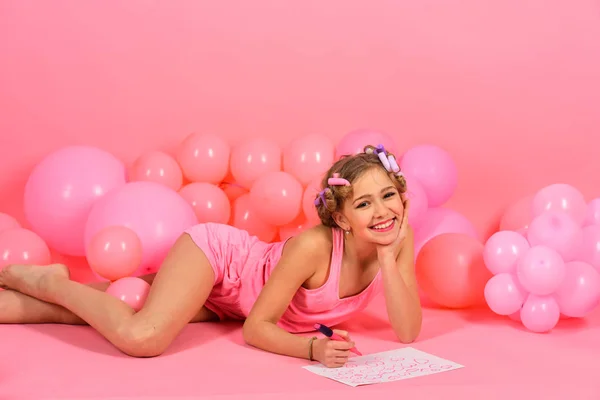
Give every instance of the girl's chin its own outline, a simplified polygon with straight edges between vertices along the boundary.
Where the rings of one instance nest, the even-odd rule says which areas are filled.
[[[372,242],[372,243],[377,245],[384,246],[391,244],[394,242],[397,236],[397,232],[395,230],[388,233],[390,234],[384,235],[369,235],[368,241]]]

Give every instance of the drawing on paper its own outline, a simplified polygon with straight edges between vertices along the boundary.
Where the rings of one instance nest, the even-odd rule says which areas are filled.
[[[362,385],[390,382],[454,370],[465,366],[410,347],[400,349],[357,357],[351,357],[344,367],[336,368],[329,368],[321,364],[302,367],[309,371],[321,376],[355,387]]]

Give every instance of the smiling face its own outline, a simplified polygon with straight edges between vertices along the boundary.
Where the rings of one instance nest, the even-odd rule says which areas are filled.
[[[407,191],[406,181],[400,171],[390,172],[391,164],[396,165],[394,155],[385,151],[385,158],[394,162],[387,166],[382,163],[383,150],[376,154],[374,146],[365,146],[365,152],[349,156],[344,156],[334,163],[323,177],[321,183],[322,190],[316,194],[315,203],[316,210],[323,226],[340,228],[347,231],[351,231],[353,238],[382,245],[391,243],[397,237],[404,212],[402,194]],[[340,178],[334,181],[329,178]]]
[[[346,199],[340,211],[333,217],[342,229],[351,231],[355,238],[382,245],[388,244],[394,241],[398,234],[404,210],[403,202],[400,193],[389,175],[381,168],[369,168],[352,183],[352,195]]]

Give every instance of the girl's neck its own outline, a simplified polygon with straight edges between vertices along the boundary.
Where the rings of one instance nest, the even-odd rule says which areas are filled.
[[[349,259],[362,266],[369,265],[377,259],[377,251],[376,247],[373,243],[357,240],[352,233],[346,234],[344,231],[344,252]]]

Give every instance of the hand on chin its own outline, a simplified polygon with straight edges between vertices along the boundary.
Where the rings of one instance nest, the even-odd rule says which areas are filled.
[[[400,252],[404,243],[404,240],[407,234],[408,224],[408,213],[409,201],[405,199],[404,208],[404,212],[401,220],[396,219],[394,229],[388,233],[390,234],[381,238],[381,243],[377,244],[378,259],[381,261],[391,259],[395,260],[397,256]]]

